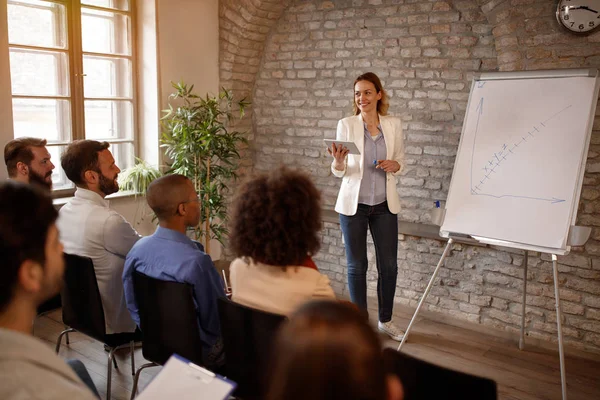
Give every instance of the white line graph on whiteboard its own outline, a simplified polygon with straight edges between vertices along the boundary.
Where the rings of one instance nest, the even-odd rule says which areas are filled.
[[[548,202],[552,204],[561,203],[566,200],[555,197],[534,197],[508,193],[499,195],[490,193],[485,191],[486,184],[494,179],[494,175],[502,171],[501,165],[504,163],[509,163],[512,157],[536,141],[536,138],[542,136],[547,125],[550,121],[573,106],[569,105],[549,116],[538,124],[534,124],[532,128],[522,133],[513,140],[508,141],[501,146],[484,164],[481,168],[482,177],[473,179],[474,171],[474,159],[477,136],[479,132],[480,123],[480,119],[484,112],[484,97],[481,97],[476,108],[477,116],[471,156],[471,176],[470,185],[471,195],[486,196],[497,198],[516,198],[539,201]]]

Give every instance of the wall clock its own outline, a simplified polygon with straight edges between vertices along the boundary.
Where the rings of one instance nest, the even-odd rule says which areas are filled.
[[[600,27],[600,0],[559,0],[556,13],[557,19],[562,26],[568,30],[575,33],[588,33],[594,31]]]

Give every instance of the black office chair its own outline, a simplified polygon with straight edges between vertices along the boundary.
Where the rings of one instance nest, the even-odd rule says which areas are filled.
[[[202,345],[193,297],[193,287],[189,284],[165,281],[149,277],[137,271],[133,275],[133,285],[140,318],[140,323],[143,337],[142,350],[144,358],[152,362],[143,365],[138,369],[135,375],[131,398],[135,397],[139,378],[141,371],[148,367],[164,365],[171,355],[175,353],[197,364],[202,365]]]
[[[37,322],[37,319],[42,317],[49,313],[49,312],[53,311],[62,307],[61,299],[59,293],[57,295],[47,300],[41,304],[37,308],[37,313],[35,319]],[[69,344],[69,338],[67,333],[66,338],[67,344]],[[34,324],[32,329],[34,333],[36,324]]]
[[[62,304],[60,296],[60,294],[57,294],[57,295],[45,301],[45,302],[38,306],[37,310],[37,314],[38,316],[43,315],[48,312],[51,311],[61,308]]]
[[[264,388],[266,384],[266,375],[277,331],[281,324],[286,320],[285,316],[266,312],[238,304],[221,297],[218,301],[220,322],[226,360],[226,368],[227,376],[238,384],[233,396],[249,399],[264,398]]]
[[[122,333],[114,335],[107,335],[105,328],[105,317],[93,263],[90,258],[65,253],[65,270],[63,287],[61,291],[62,311],[63,322],[68,328],[59,335],[56,346],[56,353],[59,353],[63,336],[69,332],[77,331],[103,343],[109,352],[108,358],[107,391],[107,400],[111,399],[112,366],[119,369],[114,354],[115,350],[130,347],[132,370],[132,375],[135,375],[134,344],[134,333]]]
[[[404,400],[427,400],[434,399],[457,400],[497,400],[497,394],[496,383],[492,380],[456,371],[435,365],[418,359],[392,349],[386,348],[383,353],[384,362],[388,371],[397,375],[402,383],[404,391]]]

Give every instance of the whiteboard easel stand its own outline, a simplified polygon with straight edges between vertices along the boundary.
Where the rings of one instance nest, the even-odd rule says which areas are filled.
[[[553,273],[554,285],[555,293],[555,297],[557,320],[557,329],[559,349],[559,353],[561,376],[562,396],[563,400],[567,400],[567,394],[566,375],[564,361],[564,356],[562,334],[562,314],[560,304],[558,283],[558,275],[557,256],[552,253]]]
[[[557,254],[552,254],[553,274],[555,297],[555,304],[557,320],[557,329],[559,353],[559,358],[561,377],[562,399],[567,400],[566,383],[566,375],[564,359],[564,354],[562,332],[562,312],[560,304],[559,289],[557,258]],[[528,251],[525,249],[524,262],[523,291],[522,300],[522,307],[521,326],[519,344],[519,351],[524,349],[526,304],[527,271],[528,269]]]
[[[398,347],[398,352],[406,340],[422,306],[426,299],[433,285],[438,273],[440,268],[443,264],[448,252],[453,244],[453,239],[449,237],[447,244],[439,261],[427,286],[424,293],[421,298],[413,316],[411,320],[400,344]]]
[[[559,358],[561,377],[562,399],[567,400],[567,392],[566,377],[562,331],[562,312],[560,304],[558,272],[557,254],[551,253],[553,268],[553,276],[555,296],[555,303],[557,319],[557,330],[559,353]],[[447,244],[428,284],[422,296],[405,333],[402,340],[397,349],[399,352],[406,341],[414,323],[433,285],[439,271],[451,247],[454,242],[453,237],[449,235]],[[591,228],[579,226],[571,226],[568,237],[567,243],[569,250],[571,246],[583,246],[589,238],[591,233]],[[522,310],[521,327],[519,345],[521,351],[524,347],[525,311],[526,305],[526,291],[528,259],[528,251],[525,249],[524,264],[524,280],[522,300]],[[432,219],[436,225],[443,219],[445,212],[441,209],[436,209],[432,214]],[[501,245],[511,244],[506,242]],[[491,244],[497,244],[492,240]]]
[[[528,266],[528,252],[529,251],[525,250],[523,265],[524,264],[523,286],[522,303],[522,309],[521,324],[519,344],[519,349],[522,350],[524,349],[525,324],[526,306],[526,290],[527,286]]]
[[[557,257],[554,253],[552,255],[554,288],[555,292],[555,299],[557,319],[557,329],[559,352],[559,359],[561,375],[562,399],[567,400],[566,383],[566,376],[564,360],[564,355],[562,333],[562,313],[560,305]],[[414,323],[417,318],[421,308],[427,297],[433,285],[439,271],[453,243],[452,237],[450,237],[442,255],[422,296],[399,346],[397,350],[400,351],[402,346],[406,341]],[[525,251],[524,286],[522,304],[522,312],[521,327],[519,345],[519,349],[522,350],[524,346],[524,330],[526,299],[527,265],[529,252]]]

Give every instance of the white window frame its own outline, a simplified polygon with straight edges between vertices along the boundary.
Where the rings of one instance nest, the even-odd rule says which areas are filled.
[[[39,46],[8,44],[8,55],[12,49],[21,49],[25,51],[49,51],[67,54],[68,65],[69,93],[65,95],[31,95],[11,94],[11,99],[39,99],[68,100],[71,108],[71,139],[48,141],[47,147],[66,146],[74,140],[86,139],[84,105],[86,100],[111,101],[118,101],[112,105],[124,104],[120,101],[131,103],[132,111],[132,134],[130,138],[106,139],[109,144],[131,143],[135,156],[139,155],[138,126],[138,109],[137,96],[138,84],[137,80],[136,11],[136,0],[129,0],[129,10],[125,11],[112,8],[81,4],[81,0],[40,0],[48,3],[63,4],[66,10],[67,45],[66,49]],[[115,54],[83,51],[82,44],[82,31],[81,26],[82,8],[130,16],[130,25],[129,29],[131,54]],[[99,57],[111,59],[128,59],[131,64],[131,90],[130,97],[84,97],[84,83],[83,62],[84,56]],[[71,196],[75,188],[53,190],[53,197],[60,197]],[[125,121],[117,119],[113,123],[120,125],[121,131],[124,127]],[[3,4],[19,3],[19,0],[8,0]],[[52,159],[53,163],[59,168],[60,160]]]

